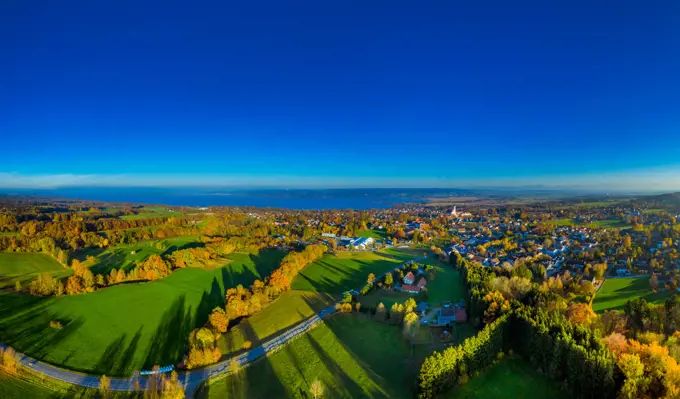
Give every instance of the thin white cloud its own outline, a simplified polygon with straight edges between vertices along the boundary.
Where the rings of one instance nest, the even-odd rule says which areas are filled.
[[[346,177],[328,176],[273,176],[164,174],[24,174],[12,172],[0,172],[0,188],[21,189],[53,189],[65,187],[270,187],[293,188],[364,188],[395,187],[434,188],[467,187],[471,188],[492,187],[539,187],[559,189],[580,189],[602,191],[680,191],[680,166],[595,174],[528,177],[469,178],[465,177],[452,178],[444,177],[397,177],[357,176]]]

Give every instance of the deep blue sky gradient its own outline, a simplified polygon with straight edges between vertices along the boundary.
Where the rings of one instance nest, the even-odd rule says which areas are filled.
[[[0,130],[3,146],[0,157],[0,172],[20,174],[154,174],[270,176],[370,176],[378,183],[383,178],[487,179],[497,177],[531,177],[588,174],[680,165],[680,2],[676,1],[383,1],[252,1],[176,2],[172,1],[60,2],[8,0],[0,5]]]

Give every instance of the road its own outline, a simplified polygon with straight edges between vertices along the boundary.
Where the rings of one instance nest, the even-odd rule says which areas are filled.
[[[233,359],[242,367],[273,351],[299,335],[306,332],[322,321],[323,317],[331,315],[335,312],[335,306],[331,306],[308,318],[304,322],[255,348],[236,357],[225,360],[202,369],[179,373],[179,380],[185,387],[187,397],[191,397],[197,386],[209,378],[227,372],[230,363]],[[19,361],[23,366],[36,372],[61,381],[80,386],[95,389],[99,387],[99,376],[84,374],[56,367],[32,358],[24,354],[18,353]],[[111,378],[111,390],[120,391],[133,391],[137,389],[137,383],[142,390],[146,387],[148,380],[154,376],[134,376],[126,378]],[[0,344],[0,348],[7,349],[5,345]]]
[[[228,367],[232,360],[237,362],[242,367],[262,357],[266,354],[275,350],[289,341],[313,328],[317,323],[321,322],[324,316],[329,316],[335,313],[335,306],[333,305],[310,317],[300,324],[293,328],[240,355],[206,367],[202,369],[178,373],[178,378],[185,387],[186,397],[191,397],[198,385],[210,378],[228,371]],[[73,371],[56,367],[39,361],[24,354],[18,353],[19,361],[23,366],[36,372],[61,381],[80,386],[95,389],[99,387],[99,376],[80,373]],[[139,388],[144,389],[152,376],[134,376],[126,378],[110,378],[110,384],[111,390],[120,391],[133,391]],[[426,257],[420,257],[410,260],[416,262]],[[0,348],[7,349],[4,345],[0,344]]]

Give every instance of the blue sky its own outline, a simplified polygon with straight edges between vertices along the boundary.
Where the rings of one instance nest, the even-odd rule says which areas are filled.
[[[680,128],[680,1],[577,1],[276,2],[36,2],[11,0],[0,5],[0,121],[3,148],[0,157],[0,186],[218,184],[304,186],[442,186],[498,184],[590,185],[631,183],[635,175],[643,187],[652,180],[680,190],[680,185]]]

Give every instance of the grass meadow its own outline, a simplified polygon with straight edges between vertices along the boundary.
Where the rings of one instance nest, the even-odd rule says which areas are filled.
[[[387,234],[384,230],[374,229],[368,229],[364,230],[361,230],[357,232],[356,236],[358,237],[362,237],[378,239],[383,239],[387,238]]]
[[[338,252],[337,255],[326,255],[320,260],[304,268],[293,280],[292,289],[296,290],[316,292],[322,292],[333,295],[338,295],[349,289],[361,289],[366,283],[369,272],[379,276],[397,267],[401,264],[400,260],[379,252]]]
[[[592,304],[593,310],[597,312],[602,312],[605,310],[622,310],[627,301],[638,298],[643,298],[652,303],[658,304],[662,303],[671,295],[669,292],[659,291],[655,293],[650,289],[648,277],[631,277],[629,278],[610,278],[605,281],[603,286],[597,293]]]
[[[375,322],[369,319],[348,315],[338,315],[296,339],[277,352],[232,375],[210,382],[197,396],[203,398],[279,398],[283,397],[312,398],[308,388],[314,380],[319,380],[325,388],[324,398],[410,398],[414,396],[414,385],[418,369],[417,362],[411,359],[408,345],[401,335],[400,327]]]
[[[154,207],[145,207],[140,213],[133,215],[125,215],[120,218],[124,220],[143,219],[151,218],[172,217],[183,217],[184,215],[182,212],[172,211],[165,207],[159,206]]]
[[[600,228],[605,229],[627,229],[632,227],[631,225],[619,220],[612,219],[604,220],[598,220],[591,222],[577,222],[572,219],[566,218],[561,219],[556,219],[546,222],[557,227],[565,226],[576,227]]]
[[[186,236],[155,240],[144,241],[133,244],[124,244],[109,248],[104,249],[94,248],[90,248],[79,251],[74,254],[74,258],[84,261],[87,256],[93,256],[97,259],[95,263],[91,268],[92,272],[96,274],[109,274],[112,269],[123,269],[127,271],[135,267],[136,261],[143,261],[152,255],[161,255],[169,253],[175,250],[199,246],[203,244],[196,242],[196,236]]]
[[[28,285],[39,273],[49,272],[54,276],[67,276],[71,274],[71,270],[63,266],[51,257],[47,255],[39,253],[18,253],[0,252],[0,289],[9,287],[13,288],[17,280],[23,285]]]
[[[166,278],[150,282],[125,284],[106,288],[85,295],[42,298],[10,292],[0,293],[0,341],[13,347],[17,350],[49,363],[80,371],[111,375],[129,375],[135,370],[151,368],[154,364],[167,365],[179,361],[184,353],[188,334],[194,328],[204,323],[210,311],[216,306],[223,306],[225,289],[239,284],[250,285],[256,279],[261,279],[277,266],[282,256],[279,251],[267,251],[260,254],[233,254],[232,261],[224,267],[211,270],[189,268],[176,271]],[[61,330],[48,327],[50,320],[60,320],[64,326]]]
[[[94,399],[102,397],[97,389],[89,389],[73,385],[49,378],[36,375],[29,371],[23,370],[20,376],[10,375],[0,371],[0,398],[39,398],[43,399],[48,398],[53,399],[90,398]],[[108,398],[113,399],[123,399],[142,398],[142,394],[127,392],[110,392]]]
[[[440,396],[441,398],[472,399],[504,399],[508,398],[529,399],[567,399],[567,394],[561,391],[557,383],[540,374],[528,363],[517,357],[508,357],[478,375],[465,384],[447,393]]]

